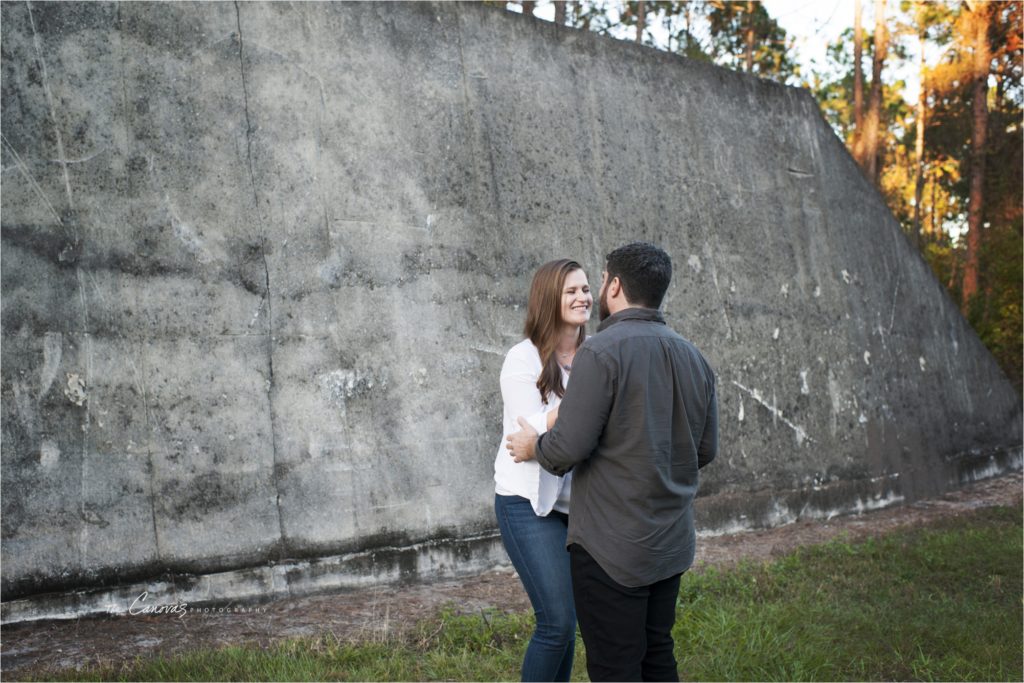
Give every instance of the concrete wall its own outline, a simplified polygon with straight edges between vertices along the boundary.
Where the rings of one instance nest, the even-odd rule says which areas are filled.
[[[722,450],[701,484],[700,529],[712,533],[907,501],[1020,466],[1021,402],[822,118],[809,93],[479,5],[400,3],[2,3],[2,584],[6,619],[109,607],[157,577],[196,600],[328,588],[362,582],[475,571],[504,560],[494,535],[491,473],[500,437],[499,371],[505,350],[519,340],[531,270],[551,257],[578,257],[597,284],[605,252],[635,237],[660,243],[672,254],[677,271],[664,308],[670,323],[704,350],[719,373]]]

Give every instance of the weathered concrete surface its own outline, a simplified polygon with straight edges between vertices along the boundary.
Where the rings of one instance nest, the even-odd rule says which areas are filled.
[[[188,581],[217,587],[207,599],[244,596],[257,584],[298,592],[359,581],[478,570],[501,560],[493,534],[491,463],[500,438],[498,374],[504,351],[518,340],[531,269],[551,257],[576,256],[597,281],[605,252],[627,240],[644,237],[667,247],[677,270],[665,307],[670,323],[704,349],[719,373],[723,453],[703,480],[700,519],[705,534],[909,501],[1021,465],[1021,401],[822,119],[809,93],[477,5],[401,3],[6,3],[2,4],[2,583],[5,619],[30,617],[33,603],[67,611],[111,608],[95,597],[185,574],[236,577]]]

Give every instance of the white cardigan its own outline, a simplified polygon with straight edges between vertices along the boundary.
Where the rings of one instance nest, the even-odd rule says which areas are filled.
[[[516,495],[528,499],[537,515],[546,517],[552,509],[568,514],[571,473],[560,478],[543,470],[535,460],[516,464],[506,447],[505,436],[521,430],[516,417],[524,417],[540,435],[547,431],[546,414],[558,406],[561,400],[553,393],[549,394],[548,404],[544,405],[536,384],[543,367],[538,350],[528,338],[508,350],[500,375],[500,384],[503,401],[503,434],[495,461],[495,492],[500,495]],[[562,370],[563,385],[568,384],[568,374]]]

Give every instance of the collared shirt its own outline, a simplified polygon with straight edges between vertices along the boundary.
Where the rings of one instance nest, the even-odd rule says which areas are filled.
[[[697,348],[668,327],[657,310],[630,307],[607,318],[575,354],[572,383],[567,387],[554,428],[539,437],[535,450],[536,460],[548,471],[560,475],[574,468],[567,544],[579,543],[616,582],[628,587],[646,586],[684,571],[692,564],[696,547],[692,504],[698,487],[698,470],[712,461],[717,452],[717,407],[714,372]]]
[[[547,516],[552,510],[568,513],[572,475],[556,476],[545,471],[534,461],[515,463],[506,447],[505,436],[521,430],[516,418],[523,417],[539,433],[547,432],[547,413],[559,406],[560,398],[550,391],[546,405],[542,400],[537,384],[543,367],[539,352],[530,339],[525,339],[507,351],[500,376],[500,385],[503,402],[503,434],[494,463],[495,492],[500,495],[515,495],[528,499],[538,516]],[[569,373],[562,370],[563,386],[568,386]]]

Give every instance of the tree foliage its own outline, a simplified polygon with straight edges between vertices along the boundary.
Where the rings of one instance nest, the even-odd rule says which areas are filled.
[[[707,19],[709,24],[711,57],[718,64],[784,82],[798,75],[798,67],[792,57],[792,41],[776,20],[770,17],[760,2],[725,2],[721,0],[714,0],[707,3]]]
[[[875,173],[868,176],[934,271],[1019,390],[1024,382],[1024,351],[1021,303],[1024,298],[1024,194],[1021,183],[1024,176],[1024,109],[1022,0],[893,0],[874,3],[875,15],[884,16],[884,25],[862,29],[862,73],[871,75],[877,36],[885,36],[885,62],[878,78],[880,106]],[[825,64],[815,64],[810,73],[800,74],[792,40],[760,2],[715,0],[662,0],[632,1],[592,0],[568,3],[566,24],[627,40],[638,40],[645,45],[791,84],[799,79],[817,97],[825,118],[853,153],[858,134],[854,104],[854,43],[852,26],[829,46]],[[898,74],[914,73],[922,93],[913,92]],[[546,3],[537,2],[538,15]]]

